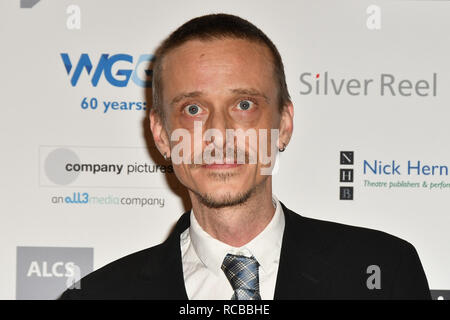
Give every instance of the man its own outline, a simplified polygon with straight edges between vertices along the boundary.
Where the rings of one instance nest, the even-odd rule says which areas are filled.
[[[153,68],[153,108],[150,115],[151,129],[156,146],[166,160],[172,159],[176,176],[187,189],[192,203],[192,210],[182,215],[168,239],[160,245],[135,253],[111,263],[82,279],[79,289],[69,289],[63,294],[62,299],[339,299],[430,299],[430,294],[426,278],[418,256],[413,246],[405,241],[382,232],[305,218],[291,211],[272,194],[272,176],[263,170],[274,163],[261,161],[261,147],[269,147],[272,161],[277,149],[281,152],[287,148],[293,129],[293,107],[287,89],[282,61],[277,49],[264,33],[247,21],[233,15],[213,14],[193,19],[174,31],[157,50]],[[266,132],[255,142],[238,140],[240,134],[222,139],[230,128],[238,132]],[[194,138],[199,129],[202,139]],[[244,161],[238,161],[240,151]]]

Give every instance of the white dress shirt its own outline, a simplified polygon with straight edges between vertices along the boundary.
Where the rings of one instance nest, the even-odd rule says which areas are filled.
[[[192,300],[198,299],[209,300],[230,300],[234,292],[232,287],[221,267],[226,254],[244,255],[249,257],[253,255],[259,264],[260,295],[263,300],[273,300],[274,295],[285,223],[285,217],[278,199],[272,194],[272,201],[276,210],[274,216],[264,230],[248,243],[240,248],[230,246],[214,238],[202,229],[191,209],[190,220],[190,227],[183,232],[180,237],[184,280],[188,298]]]

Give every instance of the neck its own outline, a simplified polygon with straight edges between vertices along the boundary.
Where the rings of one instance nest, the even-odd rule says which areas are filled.
[[[198,196],[189,190],[190,195],[195,217],[203,229],[214,238],[233,247],[241,247],[249,242],[265,229],[271,220],[275,212],[275,209],[272,202],[272,196],[271,177],[269,177],[261,186],[257,187],[246,202],[235,206],[231,206],[217,209],[208,207],[198,200]]]

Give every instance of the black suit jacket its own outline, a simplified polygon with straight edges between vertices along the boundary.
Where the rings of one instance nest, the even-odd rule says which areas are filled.
[[[408,242],[383,232],[302,217],[281,204],[285,215],[285,229],[283,237],[279,267],[275,290],[274,299],[431,299],[426,277],[415,248]],[[180,234],[190,226],[189,211],[181,216],[167,240],[161,244],[126,256],[107,265],[81,279],[80,289],[69,289],[62,294],[61,299],[188,299],[184,283],[180,243]],[[381,288],[368,289],[367,282],[372,283],[374,270],[367,268],[372,265],[379,267],[377,274]]]

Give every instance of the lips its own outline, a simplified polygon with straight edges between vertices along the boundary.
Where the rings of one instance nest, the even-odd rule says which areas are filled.
[[[209,169],[229,169],[236,168],[242,165],[242,164],[235,163],[227,164],[228,163],[218,164],[214,163],[212,164],[206,165],[202,165],[202,168]]]

